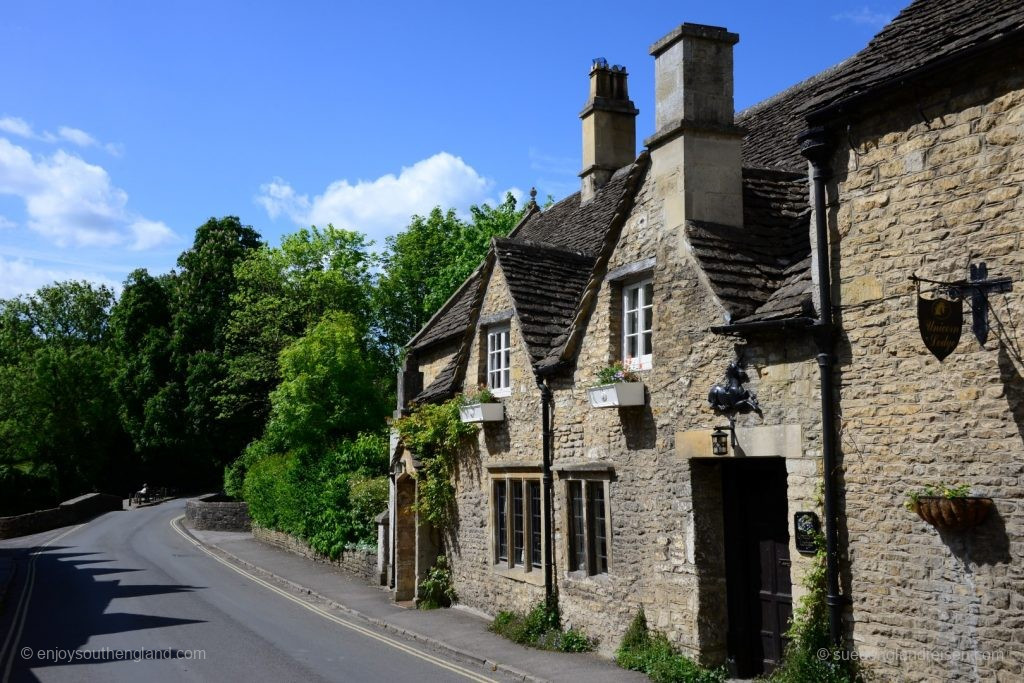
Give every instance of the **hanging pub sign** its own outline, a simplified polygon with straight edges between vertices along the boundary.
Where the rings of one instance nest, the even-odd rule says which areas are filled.
[[[959,343],[963,322],[963,300],[938,297],[931,299],[922,298],[919,291],[918,296],[918,317],[921,336],[925,345],[940,361],[952,353]]]

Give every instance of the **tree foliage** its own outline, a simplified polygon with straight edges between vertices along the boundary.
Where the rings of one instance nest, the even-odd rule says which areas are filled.
[[[64,282],[41,288],[33,295],[0,302],[0,437],[0,506],[8,512],[25,504],[53,503],[84,493],[101,481],[110,486],[124,487],[132,466],[130,442],[121,428],[116,405],[108,391],[117,366],[108,339],[109,312],[115,297],[110,289],[81,282]]]
[[[265,246],[251,253],[235,266],[236,289],[231,296],[231,311],[225,334],[226,375],[219,385],[216,399],[219,419],[231,425],[239,443],[246,444],[259,436],[270,413],[270,393],[280,381],[278,356],[283,349],[301,336],[329,312],[348,312],[362,340],[362,349],[370,366],[389,383],[392,373],[370,338],[373,256],[368,253],[368,244],[362,235],[329,226],[322,230],[314,227],[285,236],[279,248]]]
[[[502,204],[494,208],[487,204],[471,207],[469,221],[460,220],[453,209],[445,211],[436,206],[426,217],[414,216],[407,230],[387,239],[388,251],[383,258],[382,274],[376,292],[377,313],[382,341],[394,354],[419,330],[481,262],[489,247],[492,238],[507,235],[520,219],[523,212],[516,208],[516,199],[509,193]]]

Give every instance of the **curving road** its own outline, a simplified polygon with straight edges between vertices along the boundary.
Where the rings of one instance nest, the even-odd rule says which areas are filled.
[[[481,667],[455,661],[319,605],[309,603],[258,582],[211,557],[173,529],[169,523],[183,512],[184,501],[173,501],[155,507],[109,513],[80,526],[0,542],[0,552],[17,556],[18,575],[9,591],[6,608],[0,620],[0,681],[243,681],[440,681],[495,680],[497,675]]]

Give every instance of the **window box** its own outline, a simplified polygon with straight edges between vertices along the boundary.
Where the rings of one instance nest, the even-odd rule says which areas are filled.
[[[643,382],[620,382],[588,388],[588,394],[591,406],[595,408],[606,408],[636,406],[642,406],[645,402],[645,388]]]
[[[460,413],[461,421],[465,423],[498,422],[504,420],[504,408],[502,403],[498,402],[491,403],[473,403],[460,406]]]

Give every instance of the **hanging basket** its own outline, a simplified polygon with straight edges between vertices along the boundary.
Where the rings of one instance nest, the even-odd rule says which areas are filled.
[[[923,520],[942,531],[962,531],[976,526],[983,522],[988,515],[993,503],[992,498],[980,497],[948,498],[939,496],[920,496],[913,505],[913,509]]]

